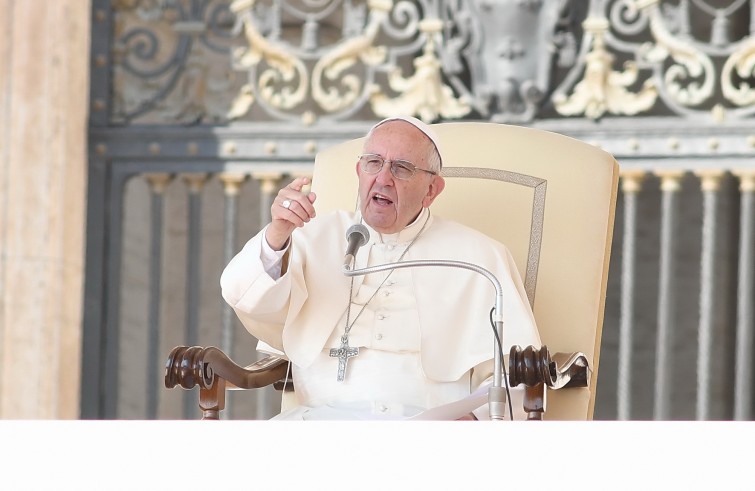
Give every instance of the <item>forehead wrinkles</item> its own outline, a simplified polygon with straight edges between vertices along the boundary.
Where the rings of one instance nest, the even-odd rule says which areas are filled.
[[[428,153],[432,144],[425,134],[409,123],[398,120],[385,123],[373,129],[365,142],[362,152],[378,154],[385,158],[405,160],[412,162],[426,161]]]

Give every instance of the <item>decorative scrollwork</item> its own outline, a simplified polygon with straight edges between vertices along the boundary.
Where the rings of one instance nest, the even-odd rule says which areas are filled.
[[[522,350],[519,346],[512,346],[509,359],[509,383],[513,387],[523,384],[530,387],[542,384],[549,386],[553,385],[556,377],[555,368],[551,362],[550,355],[546,346],[537,349],[531,345],[526,347]]]
[[[207,389],[211,388],[214,382],[214,373],[204,358],[206,354],[206,349],[198,346],[189,347],[183,346],[178,346],[171,351],[167,360],[165,370],[165,384],[166,388],[172,388],[178,385],[185,389],[190,389],[197,386],[203,389]]]
[[[153,122],[157,120],[191,123],[201,120],[217,120],[224,117],[225,110],[220,108],[227,105],[236,84],[235,78],[227,62],[232,22],[227,0],[211,0],[199,2],[189,9],[183,2],[165,1],[122,1],[115,3],[115,25],[113,85],[114,100],[111,118],[117,122]]]
[[[642,14],[635,0],[622,0],[615,3],[609,12],[608,17],[612,30],[624,36],[633,36],[641,34],[648,27],[648,17]]]
[[[657,0],[468,0],[114,0],[114,22],[111,119],[117,123],[186,123],[276,119],[315,124],[319,118],[331,121],[401,113],[415,115],[427,121],[480,117],[499,122],[528,122],[546,112],[546,117],[662,114],[671,112],[688,117],[745,118],[755,113],[755,62],[752,23],[747,24],[752,4],[745,1],[680,0],[674,3]]]
[[[467,98],[456,98],[451,88],[442,82],[441,64],[435,53],[433,39],[435,34],[440,31],[441,23],[437,20],[423,22],[421,29],[427,36],[428,40],[424,49],[424,54],[414,60],[415,71],[413,76],[404,79],[399,69],[392,70],[389,77],[389,85],[391,89],[399,94],[396,98],[391,98],[382,93],[379,86],[375,84],[372,88],[371,104],[375,113],[383,117],[387,117],[397,114],[415,114],[425,121],[432,121],[440,117],[448,119],[457,119],[469,113],[471,108]]]
[[[637,93],[632,93],[626,89],[636,82],[639,72],[636,64],[627,61],[624,72],[612,71],[613,56],[605,49],[604,34],[609,25],[604,19],[592,18],[585,21],[585,27],[592,39],[592,48],[586,55],[584,79],[575,86],[572,96],[567,96],[562,93],[556,93],[553,98],[554,104],[558,112],[563,115],[583,114],[592,119],[598,119],[606,113],[632,115],[648,110],[656,102],[657,92],[652,80],[646,80],[641,90]]]
[[[539,348],[530,345],[523,349],[519,346],[515,345],[510,348],[509,359],[509,382],[512,388],[522,384],[528,387],[533,387],[543,384],[550,389],[558,389],[570,387],[585,387],[589,386],[590,371],[589,364],[585,355],[579,352],[569,353],[555,353],[552,358],[546,345]]]
[[[730,56],[727,59],[722,69],[721,76],[722,90],[725,97],[730,101],[739,106],[752,106],[755,102],[755,89],[752,85],[745,82],[745,80],[752,79],[755,75],[755,37],[745,43]],[[735,75],[740,79],[738,83],[734,83]]]
[[[212,389],[219,378],[229,385],[244,389],[260,388],[271,384],[285,377],[287,370],[287,360],[278,357],[268,356],[246,367],[241,367],[234,362],[221,350],[213,346],[205,347],[194,346],[190,347],[178,346],[171,351],[166,362],[165,371],[165,385],[168,389],[179,385],[186,390],[198,386],[202,389]]]
[[[257,79],[260,98],[275,108],[290,109],[301,103],[305,99],[309,77],[303,62],[291,53],[262,35],[252,14],[251,8],[254,4],[254,0],[237,0],[231,6],[231,10],[243,21],[243,29],[248,46],[234,50],[235,69],[249,69],[254,73],[264,60],[268,68],[263,68]]]
[[[361,91],[362,81],[359,77],[353,74],[342,75],[346,70],[354,65],[358,59],[369,66],[376,66],[386,61],[386,46],[375,46],[376,38],[391,8],[391,2],[373,2],[370,11],[369,20],[364,30],[363,34],[346,40],[324,55],[314,66],[312,81],[312,97],[324,109],[329,112],[335,112],[343,110],[352,105],[357,99]],[[324,80],[332,83],[337,81],[345,90],[339,91],[332,85],[328,90],[324,89]]]
[[[654,63],[659,69],[666,60],[671,59],[674,63],[666,69],[663,78],[666,91],[672,100],[683,106],[694,106],[702,103],[712,96],[715,82],[715,72],[711,59],[703,52],[681,38],[672,35],[666,25],[658,5],[654,3],[647,7],[650,19],[650,27],[655,43],[651,45],[645,45],[638,54],[638,58]]]
[[[592,119],[606,113],[631,115],[654,111],[671,111],[687,117],[714,117],[717,121],[725,117],[743,117],[755,113],[752,103],[752,62],[748,61],[753,32],[739,41],[733,40],[736,18],[740,32],[743,17],[738,12],[747,7],[744,0],[733,0],[724,7],[712,6],[708,0],[684,0],[675,4],[658,0],[609,0],[604,2],[591,2],[591,14],[584,23],[585,31],[582,45],[590,47],[552,96],[557,113],[568,116],[583,113]],[[610,70],[610,64],[623,57],[625,70],[620,73]],[[705,34],[700,25],[710,25],[709,39],[703,40]],[[596,29],[597,22],[604,22],[605,29]],[[716,66],[723,66],[719,78]],[[580,72],[580,81],[573,76]],[[716,83],[720,77],[720,89]]]

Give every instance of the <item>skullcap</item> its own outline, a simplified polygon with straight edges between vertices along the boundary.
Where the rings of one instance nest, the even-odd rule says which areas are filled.
[[[442,154],[437,135],[429,125],[414,117],[410,116],[395,116],[384,119],[373,126],[371,131],[385,123],[393,121],[403,121],[412,125],[426,135],[431,140],[440,157],[440,163],[442,169]]]

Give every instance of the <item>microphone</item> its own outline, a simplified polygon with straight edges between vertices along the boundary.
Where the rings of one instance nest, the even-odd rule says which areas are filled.
[[[347,231],[347,241],[348,243],[344,260],[344,270],[350,270],[354,260],[357,250],[368,241],[370,235],[368,230],[362,223],[351,225]]]

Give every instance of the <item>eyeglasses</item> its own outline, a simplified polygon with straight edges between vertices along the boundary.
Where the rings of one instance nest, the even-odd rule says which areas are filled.
[[[407,180],[411,179],[418,170],[433,175],[437,175],[437,172],[432,171],[419,168],[410,162],[398,159],[394,160],[385,159],[381,155],[375,154],[364,154],[359,157],[359,163],[363,171],[369,174],[374,174],[379,173],[385,163],[389,163],[391,174],[398,179]]]

